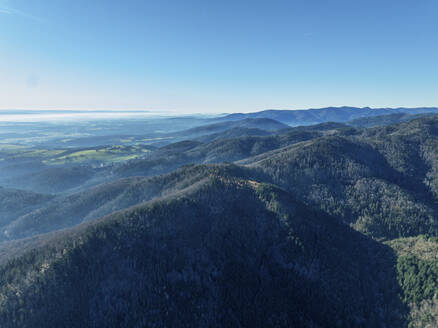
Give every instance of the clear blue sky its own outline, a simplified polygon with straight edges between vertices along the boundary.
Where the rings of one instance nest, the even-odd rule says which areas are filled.
[[[320,0],[284,1],[144,0],[0,0],[0,109],[139,109],[172,110],[183,112],[217,112],[254,111],[267,108],[300,108],[347,105],[380,107],[401,106],[438,106],[438,0]]]

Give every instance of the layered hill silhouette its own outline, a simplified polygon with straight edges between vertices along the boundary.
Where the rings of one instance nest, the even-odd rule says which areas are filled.
[[[189,141],[169,145],[158,150],[148,159],[131,161],[112,168],[111,174],[100,172],[100,179],[105,183],[70,194],[58,196],[45,206],[31,207],[6,221],[3,227],[4,238],[15,239],[74,225],[160,196],[180,181],[198,179],[201,169],[188,167],[172,174],[148,179],[148,177],[174,170],[181,166],[197,163],[220,163],[228,160],[243,166],[241,171],[262,181],[276,184],[295,194],[304,202],[325,211],[361,231],[375,238],[389,239],[412,236],[423,233],[435,234],[437,230],[436,216],[438,187],[436,177],[437,129],[438,121],[437,117],[426,117],[398,125],[364,130],[357,130],[337,125],[322,125],[305,128],[296,128],[284,134],[264,137],[245,137],[220,140],[205,144],[199,142]]]
[[[285,123],[295,125],[299,125],[314,124],[326,122],[347,122],[352,120],[361,118],[394,114],[407,114],[438,113],[438,108],[433,107],[417,108],[374,108],[366,107],[362,108],[345,106],[343,107],[331,107],[314,109],[300,110],[267,110],[251,113],[240,113],[230,114],[224,117],[223,120],[239,120],[247,118],[267,118],[276,120]]]
[[[0,321],[7,327],[133,327],[137,326],[174,327],[236,326],[247,327],[405,327],[420,327],[437,321],[438,270],[433,257],[438,243],[438,116],[428,115],[408,119],[404,116],[390,118],[403,123],[367,128],[337,122],[267,131],[266,135],[227,137],[228,130],[212,133],[215,137],[204,142],[198,138],[170,144],[152,151],[146,157],[99,169],[92,169],[91,178],[66,192],[50,195],[12,189],[0,189],[7,205],[0,209],[2,217],[0,252]],[[15,212],[17,202],[24,205]]]

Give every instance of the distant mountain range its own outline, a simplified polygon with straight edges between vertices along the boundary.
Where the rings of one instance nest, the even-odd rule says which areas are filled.
[[[438,113],[438,107],[402,108],[374,108],[366,107],[362,108],[345,106],[343,107],[329,107],[316,109],[298,110],[281,110],[271,109],[250,113],[236,113],[227,115],[221,118],[224,120],[239,120],[249,118],[267,118],[291,125],[307,125],[325,122],[347,122],[356,119],[365,117],[385,115],[396,114],[396,113],[405,114]]]

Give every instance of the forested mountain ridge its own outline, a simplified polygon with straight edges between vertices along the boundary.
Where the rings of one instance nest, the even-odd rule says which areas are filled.
[[[285,129],[287,129],[289,126],[273,119],[267,118],[245,118],[245,119],[233,121],[215,123],[211,124],[203,125],[186,130],[171,134],[173,135],[180,136],[192,138],[194,136],[205,135],[222,132],[232,129],[237,128],[256,129],[260,129],[268,131],[275,131]]]
[[[420,114],[410,113],[397,113],[393,114],[363,117],[351,120],[346,123],[347,124],[356,127],[360,127],[365,128],[370,127],[383,126],[391,124],[395,124],[404,122],[409,121],[424,116],[431,115],[435,115],[432,113],[424,113]]]
[[[197,141],[183,141],[165,146],[150,154],[145,158],[126,162],[114,167],[113,171],[116,175],[121,177],[137,175],[155,175],[169,172],[184,165],[196,163],[201,164],[232,162],[241,160],[289,145],[327,135],[358,133],[356,130],[345,125],[333,123],[325,123],[306,127],[299,127],[279,130],[276,134],[265,136],[242,136],[227,138],[227,135],[222,135],[220,138],[204,143]],[[205,138],[209,139],[209,134]]]
[[[34,237],[1,244],[0,256],[8,256],[0,261],[0,322],[5,322],[5,327],[56,327],[66,322],[72,327],[172,327],[213,326],[334,327],[423,327],[437,323],[438,270],[435,264],[438,230],[438,116],[425,116],[403,123],[365,129],[332,123],[281,130],[274,135],[220,139],[206,143],[187,140],[162,147],[149,154],[149,158],[122,163],[110,168],[114,180],[72,193],[53,196],[24,193],[32,206],[1,229],[9,234],[6,239]],[[178,170],[158,176],[153,175],[173,168]],[[233,160],[234,164],[219,163],[227,158]]]
[[[274,186],[228,177],[222,172],[213,171],[208,180],[182,194],[130,209],[75,229],[61,239],[51,238],[44,246],[14,260],[1,268],[0,296],[0,317],[4,327],[30,326],[35,327],[58,327],[66,324],[70,327],[132,327],[136,326],[183,327],[227,326],[261,327],[274,326],[333,327],[333,322],[339,327],[403,327],[405,308],[397,296],[398,290],[394,269],[395,257],[389,248],[361,235],[324,213],[312,210],[284,191]]]
[[[71,195],[59,196],[43,206],[17,217],[2,228],[2,234],[0,240],[18,239],[73,226],[109,214],[118,210],[127,208],[167,194],[174,193],[200,181],[207,176],[206,168],[195,168],[188,167],[164,176],[148,178],[144,177],[135,177],[118,180],[114,182],[103,184]]]
[[[283,148],[277,151],[246,160],[253,167],[259,168],[272,177],[273,181],[300,196],[302,200],[332,214],[375,238],[383,238],[390,239],[400,237],[414,236],[421,233],[437,235],[437,168],[438,140],[437,135],[438,117],[419,119],[397,125],[365,130],[358,135],[346,136],[331,136],[317,139]]]

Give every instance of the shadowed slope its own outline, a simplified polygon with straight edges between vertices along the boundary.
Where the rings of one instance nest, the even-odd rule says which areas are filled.
[[[402,314],[405,308],[399,303],[393,264],[395,260],[389,248],[363,236],[323,213],[311,210],[277,187],[213,174],[207,181],[176,196],[133,208],[60,234],[61,238],[51,237],[45,246],[16,259],[1,268],[0,281],[0,320],[5,328],[20,326],[43,327],[139,327],[144,326],[167,327],[220,327],[230,326],[253,327],[334,327],[403,327]]]

